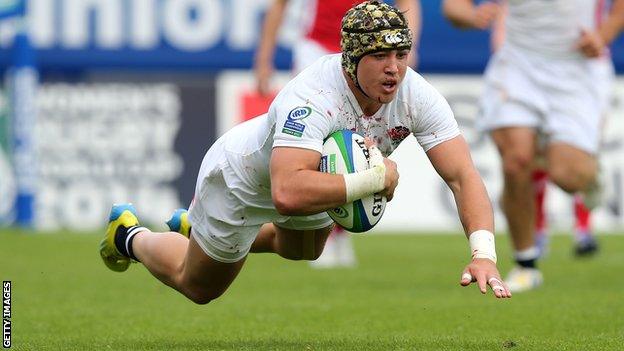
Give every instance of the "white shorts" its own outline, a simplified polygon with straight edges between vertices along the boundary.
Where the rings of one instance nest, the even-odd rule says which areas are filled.
[[[189,221],[192,227],[192,235],[207,255],[218,261],[226,263],[237,262],[246,256],[262,225],[271,222],[283,228],[299,230],[312,230],[324,228],[330,226],[333,222],[326,212],[307,216],[281,216],[272,204],[270,191],[264,192],[253,189],[243,182],[227,161],[222,139],[219,139],[205,155],[198,175],[194,199],[189,209]]]
[[[489,131],[501,128],[518,126],[534,128],[547,137],[549,142],[564,142],[592,154],[596,153],[599,147],[602,123],[610,101],[614,75],[613,65],[609,58],[589,60],[581,59],[559,59],[536,57],[506,45],[492,56],[485,73],[485,87],[480,103],[481,115],[477,122],[478,128],[483,131]]]

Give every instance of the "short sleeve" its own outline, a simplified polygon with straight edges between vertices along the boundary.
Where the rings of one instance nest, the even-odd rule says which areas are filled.
[[[287,101],[288,99],[280,99],[271,106],[270,113],[274,113],[275,123],[275,127],[273,147],[292,147],[309,149],[322,152],[322,148],[325,137],[329,135],[331,126],[327,117],[317,108],[311,103],[299,102],[296,101],[300,99],[290,99],[295,101]]]
[[[417,74],[416,81],[418,96],[414,105],[414,114],[417,118],[413,132],[414,135],[425,152],[437,145],[443,142],[454,138],[460,134],[460,130],[449,105],[445,98],[430,84]]]

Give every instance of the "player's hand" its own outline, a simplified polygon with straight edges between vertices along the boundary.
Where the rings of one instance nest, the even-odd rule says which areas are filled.
[[[576,43],[576,49],[580,51],[583,55],[589,58],[593,58],[598,57],[602,55],[606,47],[606,43],[602,37],[598,32],[594,31],[589,31],[582,28],[580,37]]]
[[[476,282],[480,290],[484,295],[487,291],[487,285],[489,285],[497,298],[510,298],[512,295],[507,286],[502,280],[495,264],[492,260],[484,258],[475,258],[464,270],[461,277],[460,284],[463,286],[467,286],[474,282]]]
[[[498,16],[501,10],[501,8],[499,4],[492,2],[484,2],[475,7],[475,8],[470,19],[470,25],[475,28],[480,29],[486,29],[492,25],[492,24]]]
[[[396,186],[398,185],[399,175],[396,163],[388,158],[384,158],[383,161],[386,168],[385,178],[384,189],[381,193],[384,197],[385,196],[388,202],[392,200]]]
[[[259,62],[257,62],[254,68],[256,80],[256,87],[257,91],[261,96],[265,96],[269,95],[271,91],[270,88],[270,79],[273,73],[273,69],[272,65]]]
[[[380,193],[386,197],[387,201],[391,201],[396,187],[398,184],[399,176],[397,166],[395,162],[383,156],[373,140],[366,136],[365,141],[365,145],[369,151],[369,163],[370,167],[379,166],[385,167],[385,172],[384,189]]]

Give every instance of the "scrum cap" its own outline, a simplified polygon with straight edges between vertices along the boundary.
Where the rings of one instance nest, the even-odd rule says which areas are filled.
[[[362,57],[370,53],[387,50],[411,49],[412,43],[412,36],[403,13],[396,8],[377,0],[370,0],[357,5],[348,10],[342,20],[341,33],[342,66],[358,87],[357,73],[357,66]]]

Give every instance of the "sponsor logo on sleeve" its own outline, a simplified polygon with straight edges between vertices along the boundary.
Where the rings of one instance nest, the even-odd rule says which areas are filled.
[[[297,137],[301,137],[305,129],[305,125],[297,121],[302,120],[311,115],[312,109],[309,107],[296,107],[289,112],[287,119],[282,130],[282,133],[292,135]]]

